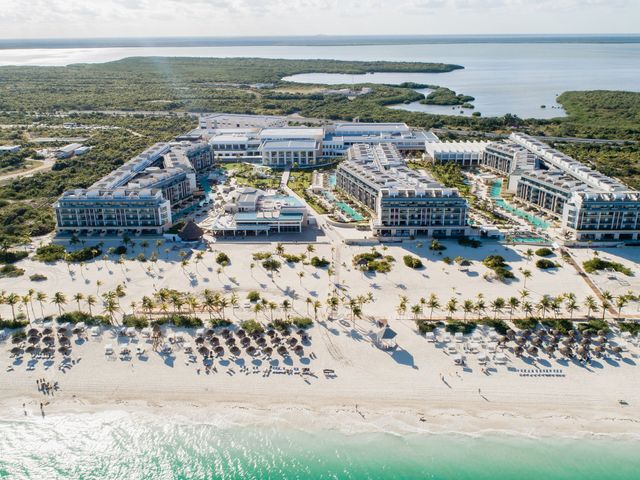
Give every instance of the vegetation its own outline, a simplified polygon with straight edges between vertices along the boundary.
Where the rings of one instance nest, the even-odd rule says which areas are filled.
[[[594,334],[601,330],[606,333],[610,332],[610,328],[608,324],[605,320],[599,319],[592,319],[587,322],[578,324],[578,329],[583,332],[588,332]]]
[[[519,329],[526,330],[531,330],[535,329],[538,324],[538,320],[536,318],[528,317],[530,318],[514,319],[513,322],[515,327]]]
[[[171,314],[163,316],[159,319],[155,319],[152,323],[162,325],[168,323],[172,324],[179,328],[198,328],[204,325],[203,321],[198,317],[181,314]]]
[[[543,247],[536,250],[535,253],[537,256],[544,257],[552,256],[554,251],[547,247]]]
[[[65,312],[59,315],[56,320],[60,323],[69,323],[76,324],[74,323],[84,322],[85,324],[90,326],[95,325],[109,325],[110,321],[109,317],[105,316],[89,314],[90,313],[79,311],[72,311],[70,312]]]
[[[633,273],[631,269],[621,264],[621,263],[604,260],[598,257],[595,257],[582,263],[586,273],[594,273],[601,270],[613,270],[628,276],[633,276]]]
[[[640,323],[634,322],[620,322],[619,325],[620,330],[624,332],[628,332],[637,337],[640,333]]]
[[[37,248],[34,258],[39,261],[44,262],[55,262],[64,259],[66,254],[65,248],[61,245],[50,244],[43,246]]]
[[[439,322],[431,321],[424,319],[416,319],[415,322],[419,332],[424,335],[426,333],[434,331],[441,323]]]
[[[312,257],[310,262],[312,266],[319,268],[323,268],[328,266],[330,263],[330,261],[323,257],[321,258],[315,256],[313,257]]]
[[[240,323],[241,328],[242,328],[250,335],[256,333],[263,333],[264,331],[264,327],[258,322],[254,320],[245,320]]]
[[[514,274],[507,268],[509,268],[503,257],[499,255],[490,255],[485,258],[482,263],[488,268],[492,270],[495,274],[498,279],[502,280],[515,278]]]
[[[442,251],[446,250],[447,247],[441,243],[436,239],[433,239],[430,244],[429,249],[433,251]]]
[[[265,260],[271,258],[272,254],[268,252],[255,252],[257,253],[253,253],[252,258],[256,261],[260,261]]]
[[[462,246],[466,246],[474,248],[478,248],[483,244],[480,240],[468,238],[469,237],[460,237],[458,240],[458,244]]]
[[[494,319],[487,317],[485,317],[477,321],[478,324],[485,325],[489,327],[494,328],[496,332],[502,335],[506,334],[509,327],[503,320],[498,319]]]
[[[363,271],[382,273],[387,273],[390,271],[395,260],[391,255],[384,256],[374,249],[370,252],[366,252],[353,256],[353,265]]]
[[[418,269],[423,268],[423,264],[421,260],[417,257],[409,255],[405,255],[403,258],[404,264],[409,267],[414,269]]]
[[[462,106],[475,100],[475,98],[471,96],[460,94],[456,94],[456,92],[448,88],[442,87],[438,87],[428,94],[425,99],[420,101],[420,103],[430,105]]]
[[[569,333],[573,328],[573,324],[571,320],[566,319],[546,319],[542,320],[543,324],[548,327],[556,330],[560,333],[564,335]]]
[[[225,253],[224,252],[220,252],[216,257],[216,263],[224,267],[230,265],[230,260],[229,256]]]
[[[543,258],[537,260],[535,264],[537,268],[544,270],[549,269],[551,269],[559,267],[559,264],[551,260]]]
[[[11,264],[7,265],[3,265],[0,269],[0,278],[12,278],[22,276],[25,272],[25,270],[17,267],[14,265]]]
[[[4,250],[0,250],[0,264],[12,264],[17,262],[27,257],[29,252],[20,250],[16,251],[8,250]]]
[[[283,253],[282,257],[286,262],[291,263],[298,263],[302,261],[304,257],[302,255],[298,255]]]
[[[29,322],[25,319],[4,319],[0,318],[0,329],[13,329],[22,328],[28,326]]]
[[[247,295],[247,299],[251,302],[256,302],[260,300],[260,296],[259,292],[255,291],[250,291]]]
[[[477,322],[464,322],[457,320],[447,320],[445,327],[446,331],[450,333],[456,333],[460,332],[466,335],[473,332],[477,326]]]
[[[29,276],[30,280],[35,282],[46,281],[48,277],[42,274],[36,273]]]

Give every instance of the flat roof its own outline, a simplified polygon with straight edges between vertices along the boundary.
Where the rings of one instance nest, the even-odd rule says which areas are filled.
[[[277,139],[284,138],[307,138],[324,137],[324,128],[299,128],[301,127],[294,128],[284,127],[282,128],[265,128],[260,133],[260,138],[266,139],[271,138]]]
[[[299,150],[301,149],[312,150],[317,148],[318,144],[316,140],[306,139],[301,140],[265,140],[261,146],[261,150]]]

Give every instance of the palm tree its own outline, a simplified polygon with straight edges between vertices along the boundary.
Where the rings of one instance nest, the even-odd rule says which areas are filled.
[[[185,301],[191,313],[195,315],[195,310],[199,307],[199,303],[197,299],[193,294],[190,294],[186,297]]]
[[[531,317],[532,314],[534,310],[534,308],[530,301],[523,301],[521,305],[521,310],[526,314],[527,318]]]
[[[427,305],[430,309],[430,320],[432,320],[434,310],[440,307],[440,304],[437,296],[433,293],[431,294],[430,295],[428,302],[427,300]]]
[[[521,302],[522,302],[529,297],[530,293],[527,289],[522,289],[519,293]]]
[[[84,295],[81,293],[79,292],[75,294],[74,293],[73,300],[77,302],[78,311],[81,312],[80,303],[84,298]]]
[[[92,307],[96,304],[97,300],[95,296],[90,294],[86,297],[86,299],[85,301],[88,307],[90,317],[91,315],[92,317]]]
[[[417,319],[421,313],[422,312],[422,308],[420,304],[414,304],[413,306],[412,304],[411,310],[414,316],[414,319]]]
[[[619,295],[616,299],[616,306],[618,309],[618,317],[621,317],[621,312],[624,307],[628,304],[629,300],[629,298],[625,295]]]
[[[33,305],[33,297],[35,294],[36,293],[34,289],[30,288],[27,293],[27,295],[31,309],[32,315],[32,317],[35,321],[36,316],[35,311]]]
[[[573,298],[568,298],[565,303],[565,308],[568,313],[569,313],[570,319],[571,320],[575,311],[578,310],[577,301]]]
[[[180,314],[181,310],[181,309],[185,302],[183,298],[181,293],[177,292],[175,292],[170,296],[170,301],[175,310],[177,310]]]
[[[252,308],[253,311],[255,315],[255,319],[257,322],[257,319],[258,313],[262,311],[264,307],[263,306],[260,302],[257,302]]]
[[[313,304],[314,318],[315,321],[317,321],[317,315],[318,311],[321,306],[321,302],[317,300],[315,300]]]
[[[228,306],[229,306],[229,302],[226,297],[221,297],[218,303],[219,308],[223,321],[226,317],[226,313],[225,311]]]
[[[451,298],[447,303],[446,307],[449,314],[449,317],[452,317],[454,313],[458,310],[458,300],[455,298]]]
[[[111,324],[114,324],[114,314],[118,311],[119,307],[117,302],[113,296],[105,296],[104,307],[104,312],[108,314],[110,318]]]
[[[284,312],[285,318],[286,319],[288,319],[288,311],[291,307],[291,302],[290,304],[289,300],[285,299],[286,300],[283,300],[281,305]]]
[[[539,312],[541,312],[542,319],[544,320],[545,317],[547,312],[552,306],[552,302],[551,298],[547,295],[544,295],[538,303],[536,307]]]
[[[531,278],[532,274],[530,270],[525,269],[525,270],[522,271],[522,274],[524,278],[524,281],[523,288],[526,288],[526,283],[529,278]]]
[[[502,313],[503,310],[506,304],[505,300],[501,297],[498,297],[489,303],[494,313],[494,320],[498,319],[497,318],[498,313]]]
[[[331,312],[335,315],[339,305],[339,299],[335,295],[331,295],[333,296],[328,297],[327,302],[326,300],[327,305]]]
[[[29,308],[28,310],[30,298],[28,294],[23,296],[20,299],[25,308],[27,319],[29,323],[30,325],[31,323],[31,318],[29,312]]]
[[[464,313],[464,320],[466,323],[467,315],[472,312],[473,312],[474,308],[474,304],[473,301],[467,299],[467,300],[464,301],[462,305],[462,309]]]
[[[486,306],[484,301],[481,297],[475,304],[474,306],[474,310],[479,318],[480,318],[481,314],[485,312],[486,310]]]
[[[315,250],[315,248],[313,244],[308,244],[306,248],[307,253],[310,254],[314,252]]]
[[[305,272],[303,271],[299,271],[297,275],[299,276],[300,282],[300,286],[302,282],[302,278],[305,276]]]
[[[41,314],[44,319],[43,301],[44,302],[47,298],[47,294],[43,292],[38,291],[36,294],[36,300],[38,301],[41,308]]]
[[[397,312],[402,316],[406,313],[407,307],[408,299],[406,296],[402,295],[401,294],[399,303],[397,308]]]
[[[143,296],[141,302],[142,309],[146,312],[148,316],[148,320],[151,321],[151,313],[154,307],[154,304],[153,299],[147,296]]]
[[[518,298],[511,296],[508,301],[509,309],[509,320],[511,320],[513,316],[514,310],[517,310],[521,303],[518,299]]]
[[[598,311],[598,307],[596,301],[596,299],[592,296],[590,295],[586,297],[584,301],[584,305],[587,309],[587,318],[589,318],[592,311],[597,312]]]
[[[278,243],[276,246],[275,250],[278,255],[281,256],[284,254],[285,250],[285,249],[282,243]]]
[[[66,296],[61,292],[56,292],[53,297],[51,301],[51,303],[57,305],[59,312],[59,316],[62,315],[62,306],[67,304],[66,303]]]
[[[529,249],[526,250],[525,255],[528,261],[532,261],[531,260],[534,254],[533,250],[529,248]]]
[[[13,321],[15,322],[16,319],[15,314],[15,305],[20,301],[20,297],[16,294],[15,293],[11,293],[4,298],[4,303],[5,303],[11,307]]]
[[[602,294],[601,304],[602,312],[602,320],[606,319],[605,318],[606,312],[609,307],[610,307],[611,303],[613,300],[613,295],[608,291],[603,291]]]

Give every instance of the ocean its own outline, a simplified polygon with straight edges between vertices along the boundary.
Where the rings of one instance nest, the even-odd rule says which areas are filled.
[[[246,57],[301,59],[376,60],[443,62],[463,65],[465,69],[439,74],[401,73],[374,73],[363,75],[347,75],[310,73],[285,78],[291,81],[305,83],[352,84],[361,82],[390,83],[414,82],[446,86],[458,92],[475,97],[475,110],[485,116],[496,116],[511,113],[524,118],[549,118],[563,116],[564,112],[556,102],[556,96],[564,91],[602,89],[640,91],[640,36],[591,37],[587,36],[554,37],[508,36],[452,36],[418,40],[410,36],[403,45],[397,37],[389,40],[373,37],[359,43],[326,39],[286,44],[284,40],[247,45],[250,40],[236,41],[192,41],[190,46],[184,46],[185,42],[172,44],[149,41],[147,47],[142,40],[135,42],[53,42],[45,48],[47,42],[15,43],[0,43],[0,65],[66,65],[74,63],[105,62],[135,56]],[[449,107],[423,105],[416,103],[394,107],[413,111],[457,115],[470,115],[472,111]]]
[[[456,434],[415,434],[400,436],[382,433],[346,434],[318,429],[302,431],[278,427],[244,427],[230,424],[220,417],[197,422],[181,417],[164,414],[132,413],[114,410],[90,414],[49,415],[45,419],[34,417],[0,422],[0,478],[21,479],[155,479],[405,479],[409,478],[495,480],[531,479],[560,480],[627,480],[637,478],[640,467],[637,442],[606,439],[539,439],[501,435],[468,436]]]

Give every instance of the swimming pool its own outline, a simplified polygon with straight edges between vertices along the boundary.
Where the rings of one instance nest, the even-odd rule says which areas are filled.
[[[364,220],[364,217],[356,211],[350,206],[346,203],[341,201],[337,201],[336,197],[330,192],[326,190],[323,190],[322,193],[325,198],[331,202],[335,203],[337,207],[350,217],[353,221],[360,221]]]
[[[490,192],[491,198],[495,200],[496,205],[502,209],[524,219],[530,223],[536,228],[545,229],[549,227],[549,223],[536,216],[515,207],[509,204],[501,198],[502,180],[498,180],[493,183]]]

